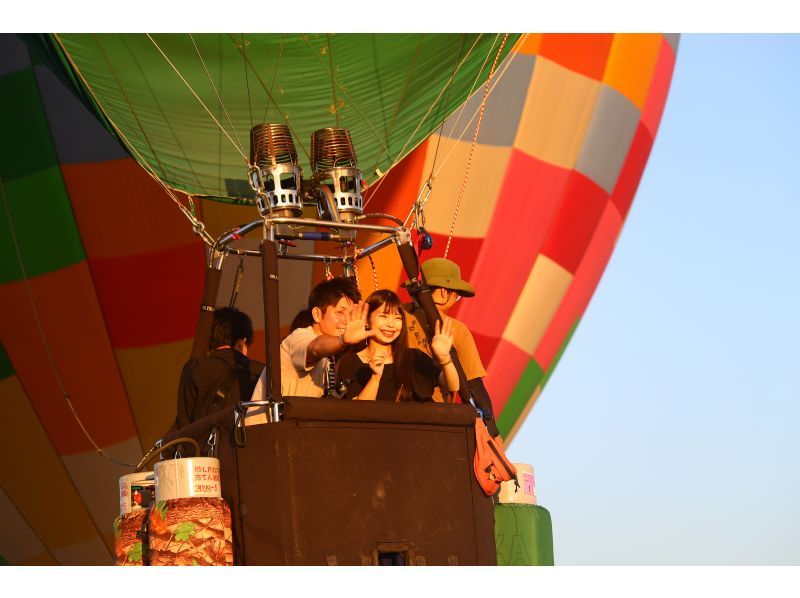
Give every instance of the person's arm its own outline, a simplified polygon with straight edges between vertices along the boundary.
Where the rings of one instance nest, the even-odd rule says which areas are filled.
[[[358,344],[373,335],[376,331],[371,331],[366,328],[367,322],[368,305],[364,301],[352,305],[345,315],[345,332],[338,336],[323,334],[317,335],[309,344],[306,350],[305,366],[309,368],[322,358],[333,356],[340,352],[348,345]]]
[[[343,334],[339,336],[333,336],[325,334],[320,334],[309,343],[306,350],[306,359],[305,361],[307,369],[311,367],[322,358],[329,357],[341,352],[347,345]]]
[[[483,418],[489,432],[493,438],[499,435],[499,431],[494,416],[492,403],[481,377],[468,380],[468,386],[472,393],[476,403],[483,413]]]
[[[367,382],[359,393],[355,398],[357,400],[376,400],[385,363],[385,352],[377,350],[372,353],[368,364],[372,372],[372,374]]]
[[[442,368],[439,381],[440,386],[451,392],[459,391],[459,380],[457,371],[450,356],[450,350],[452,346],[452,320],[445,318],[443,326],[437,321],[435,327],[435,332],[430,344],[432,352],[436,361]]]

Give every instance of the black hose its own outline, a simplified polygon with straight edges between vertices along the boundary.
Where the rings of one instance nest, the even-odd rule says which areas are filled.
[[[201,452],[199,444],[192,438],[183,437],[172,440],[162,446],[154,445],[142,459],[136,467],[134,473],[140,472],[145,466],[150,464],[158,453],[158,455],[166,449],[177,444],[188,443],[192,445],[195,450],[195,457],[200,456]]]

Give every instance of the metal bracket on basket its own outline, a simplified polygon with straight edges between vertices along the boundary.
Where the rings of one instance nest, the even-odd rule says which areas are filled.
[[[237,447],[242,448],[246,445],[246,427],[244,421],[247,410],[251,407],[267,407],[266,416],[268,422],[273,423],[281,421],[283,414],[284,403],[275,401],[263,400],[247,401],[238,403],[234,409],[234,441]]]
[[[238,408],[246,412],[249,407],[258,406],[268,407],[266,414],[268,422],[273,423],[281,421],[283,414],[284,403],[270,400],[258,400],[256,401],[243,401],[238,404]]]

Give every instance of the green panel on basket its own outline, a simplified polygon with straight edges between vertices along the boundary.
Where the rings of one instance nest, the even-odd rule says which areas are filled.
[[[1,343],[0,346],[0,380],[3,380],[14,375],[15,371],[11,362],[7,354],[4,349]]]
[[[544,371],[535,360],[531,359],[505,405],[500,416],[497,421],[498,427],[502,436],[505,438],[524,409],[531,396],[542,379],[544,375]]]
[[[21,178],[0,181],[0,259],[0,284],[20,280],[22,275],[14,242],[15,236],[22,257],[26,276],[31,277],[51,272],[78,263],[86,258],[59,166],[54,166]],[[9,223],[6,204],[11,216],[11,223]]]
[[[495,506],[495,536],[498,565],[524,566],[539,565],[554,565],[552,523],[550,513],[543,507],[536,505],[499,504]]]
[[[0,140],[0,178],[7,182],[11,179],[28,175],[58,163],[49,126],[41,100],[33,70],[29,68],[0,77],[0,129],[2,133]]]

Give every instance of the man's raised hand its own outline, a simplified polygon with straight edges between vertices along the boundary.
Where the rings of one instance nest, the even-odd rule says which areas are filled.
[[[343,335],[343,339],[346,344],[356,344],[374,335],[376,331],[367,329],[368,313],[369,306],[364,302],[359,302],[353,304],[345,314],[345,331]]]

